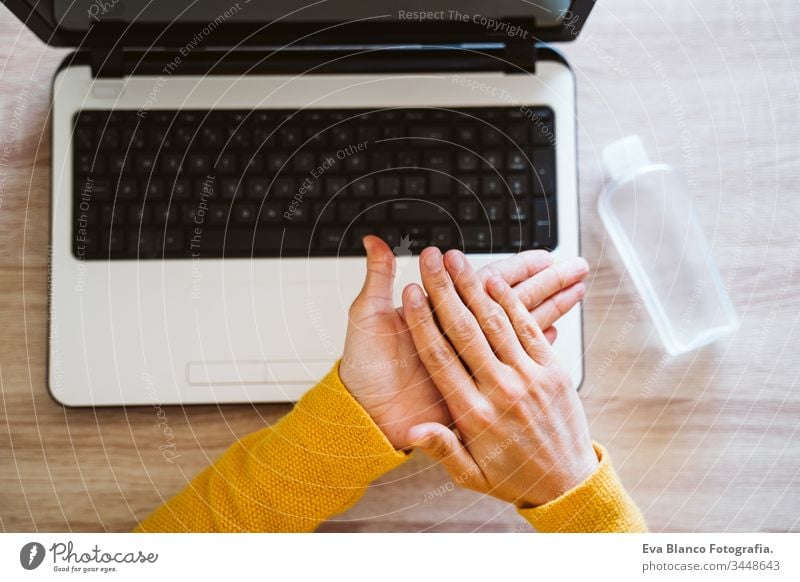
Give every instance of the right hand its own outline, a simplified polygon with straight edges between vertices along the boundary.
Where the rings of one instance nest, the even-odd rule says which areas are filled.
[[[373,419],[396,449],[404,449],[410,445],[407,435],[411,427],[424,422],[433,422],[448,425],[452,422],[451,414],[419,358],[403,314],[393,303],[395,256],[385,242],[375,236],[366,236],[364,241],[367,257],[367,275],[362,291],[351,306],[349,322],[339,374],[344,385]],[[479,271],[477,276],[484,281],[495,274],[511,285],[552,342],[557,334],[552,324],[583,299],[585,289],[582,282],[588,272],[588,266],[583,259],[574,259],[554,265],[552,256],[545,251],[534,250],[524,252],[488,265]]]
[[[449,251],[444,262],[438,249],[428,248],[421,255],[422,280],[429,297],[416,285],[406,287],[403,297],[404,314],[420,358],[451,411],[459,436],[442,423],[426,422],[411,428],[407,439],[444,465],[457,484],[492,495],[522,507],[536,507],[552,500],[584,481],[598,466],[583,408],[566,370],[559,363],[537,320],[503,278],[492,276],[485,285],[460,251]]]

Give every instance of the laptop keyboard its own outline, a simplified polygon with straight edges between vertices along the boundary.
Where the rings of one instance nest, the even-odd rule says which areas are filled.
[[[117,259],[348,256],[364,255],[361,240],[367,233],[380,236],[399,253],[416,253],[430,245],[473,253],[507,253],[532,248],[553,249],[557,243],[554,115],[551,108],[495,108],[354,110],[156,111],[81,111],[75,115],[73,142],[74,206],[73,225],[73,254],[82,259]]]

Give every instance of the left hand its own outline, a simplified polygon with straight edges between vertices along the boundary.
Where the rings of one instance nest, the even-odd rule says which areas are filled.
[[[450,412],[419,358],[402,311],[394,307],[393,294],[395,256],[385,242],[375,236],[366,236],[364,241],[367,257],[367,275],[362,291],[351,306],[343,356],[339,371],[342,382],[370,415],[396,449],[408,448],[408,432],[411,427],[424,422],[433,422],[449,425],[452,421]],[[477,274],[484,281],[494,274],[512,285],[552,342],[557,336],[552,324],[583,299],[585,288],[582,282],[588,272],[588,266],[583,259],[575,259],[554,265],[552,256],[545,251],[526,251],[487,266]]]

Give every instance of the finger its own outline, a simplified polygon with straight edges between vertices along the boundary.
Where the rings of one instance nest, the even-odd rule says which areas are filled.
[[[532,313],[540,327],[545,330],[550,327],[563,316],[584,299],[586,291],[585,285],[581,282],[573,285],[547,299],[534,309]]]
[[[364,237],[362,242],[367,254],[367,271],[365,281],[361,291],[356,301],[362,303],[368,303],[375,312],[380,313],[388,312],[394,309],[393,300],[393,287],[395,268],[395,258],[393,253],[386,243],[376,236],[370,235]]]
[[[438,423],[424,423],[410,428],[408,434],[408,439],[414,447],[422,450],[429,456],[443,465],[456,484],[477,489],[485,489],[486,481],[480,468],[465,446],[461,442],[452,430]]]
[[[500,275],[509,285],[513,286],[526,280],[543,270],[552,265],[554,261],[551,253],[543,250],[528,250],[490,264],[480,269],[477,274],[484,283],[493,275]]]
[[[493,299],[501,305],[509,317],[519,340],[525,350],[533,360],[542,365],[546,365],[552,357],[552,348],[533,315],[528,310],[511,287],[499,277],[493,277],[487,281],[487,287]]]
[[[444,398],[453,417],[458,419],[479,402],[477,387],[447,340],[442,334],[433,318],[433,314],[422,290],[419,286],[412,284],[404,289],[402,299],[405,318],[419,357],[437,388]]]
[[[509,320],[502,308],[487,294],[484,283],[460,251],[455,250],[447,252],[444,258],[445,266],[455,287],[458,294],[477,320],[479,326],[498,358],[507,363],[513,363],[526,356],[525,352],[516,336]]]
[[[516,286],[515,290],[526,307],[531,310],[553,295],[584,279],[587,275],[589,270],[588,264],[583,258],[577,257],[556,264],[543,270]]]
[[[550,327],[542,331],[551,345],[554,344],[557,338],[558,334],[557,328],[553,327]]]
[[[429,296],[430,302],[443,331],[460,357],[476,377],[488,379],[490,371],[494,365],[499,363],[493,352],[476,319],[460,298],[444,265],[441,253],[436,247],[429,247],[420,254],[420,271],[423,284]]]

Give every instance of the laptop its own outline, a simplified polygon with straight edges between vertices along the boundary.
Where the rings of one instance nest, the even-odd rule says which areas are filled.
[[[438,0],[327,1],[314,3],[199,0],[191,4],[121,0],[3,1],[45,43],[73,49],[54,76],[52,91],[52,193],[48,384],[54,399],[69,406],[275,402],[294,401],[326,373],[341,354],[348,310],[362,283],[366,266],[360,238],[372,232],[390,243],[398,258],[397,301],[403,286],[418,279],[417,253],[427,245],[465,250],[476,268],[531,247],[552,250],[558,260],[579,255],[579,234],[576,150],[575,79],[567,62],[548,43],[575,39],[593,5],[593,0],[494,1]],[[556,347],[578,386],[583,381],[581,315],[577,308],[561,320]]]

